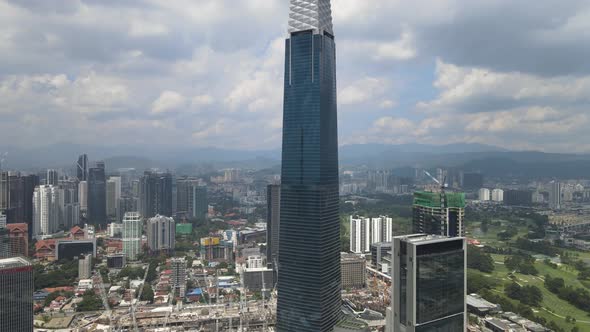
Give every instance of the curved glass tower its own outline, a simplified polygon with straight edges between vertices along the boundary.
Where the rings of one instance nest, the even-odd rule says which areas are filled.
[[[341,299],[339,198],[335,53],[335,46],[332,28],[330,0],[290,0],[289,37],[286,41],[281,194],[279,248],[277,330],[281,331],[306,332],[331,331],[340,318]]]

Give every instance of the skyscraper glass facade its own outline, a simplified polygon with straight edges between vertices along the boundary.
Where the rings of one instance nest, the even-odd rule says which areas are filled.
[[[335,51],[334,38],[331,34],[330,1],[304,1],[313,10],[318,10],[319,19],[308,22],[318,22],[330,25],[297,31],[298,22],[291,22],[290,38],[286,40],[285,65],[283,135],[279,247],[277,330],[304,332],[331,331],[340,318],[341,292],[339,199]],[[292,18],[300,16],[295,10],[301,1],[291,1]]]

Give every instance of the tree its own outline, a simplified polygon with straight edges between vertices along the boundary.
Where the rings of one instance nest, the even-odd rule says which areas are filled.
[[[505,291],[506,296],[513,299],[518,299],[520,298],[521,290],[521,286],[516,283],[517,282],[512,282],[512,283],[506,286],[504,291]]]
[[[147,301],[151,303],[153,303],[154,297],[154,293],[152,287],[149,283],[145,283],[143,287],[144,287],[142,292],[140,300],[143,301]]]
[[[87,290],[84,294],[83,296],[83,300],[79,303],[76,310],[79,312],[90,311],[96,311],[101,309],[102,307],[102,302],[100,298],[91,290]]]
[[[473,245],[469,245],[467,249],[467,264],[468,268],[476,269],[482,272],[489,273],[493,272],[494,268],[495,268],[493,259],[490,255],[486,253],[481,249]]]

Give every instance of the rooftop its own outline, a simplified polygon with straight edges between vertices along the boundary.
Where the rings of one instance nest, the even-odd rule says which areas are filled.
[[[21,257],[14,257],[12,258],[0,259],[0,269],[6,269],[18,267],[31,266],[31,263],[25,259]]]

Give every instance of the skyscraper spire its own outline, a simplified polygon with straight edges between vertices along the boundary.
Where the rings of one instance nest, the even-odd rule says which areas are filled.
[[[314,30],[314,34],[323,34],[324,31],[334,36],[333,30],[332,21],[330,0],[291,0],[290,3],[289,26],[289,33],[308,30]]]

